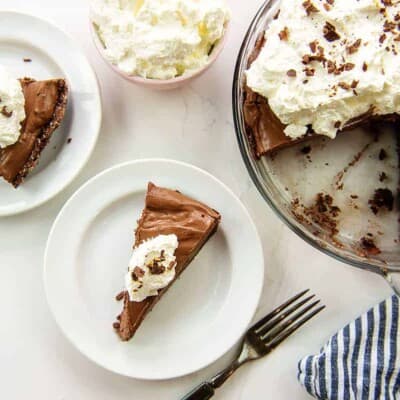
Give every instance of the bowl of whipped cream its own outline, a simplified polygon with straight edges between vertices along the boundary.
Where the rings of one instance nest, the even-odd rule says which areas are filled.
[[[230,16],[230,11],[225,0],[92,0],[90,6],[90,24],[94,42],[101,55],[113,70],[129,81],[156,89],[171,89],[179,87],[197,77],[207,70],[218,57],[224,47]]]

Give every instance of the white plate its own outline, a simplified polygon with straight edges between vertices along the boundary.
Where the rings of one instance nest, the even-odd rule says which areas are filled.
[[[17,190],[0,178],[0,216],[10,215],[26,211],[44,203],[58,193],[73,180],[85,164],[94,148],[100,128],[101,120],[101,102],[96,76],[84,54],[72,38],[48,22],[32,16],[15,12],[1,11],[0,16],[0,64],[5,65],[16,78],[27,76],[40,80],[61,77],[67,78],[70,90],[69,102],[65,117],[61,125],[53,135],[51,141],[42,154],[39,164]],[[23,62],[24,57],[32,59],[31,63]],[[68,138],[73,139],[69,144]]]
[[[85,355],[98,364],[118,374],[145,379],[166,379],[184,375],[203,368],[220,357],[236,343],[248,326],[256,309],[262,289],[264,265],[261,244],[255,227],[248,213],[240,201],[225,185],[203,170],[180,162],[154,159],[125,163],[112,168],[96,176],[78,190],[66,204],[55,221],[49,237],[45,254],[44,280],[48,303],[60,327],[71,342]],[[222,222],[217,232],[207,243],[196,258],[149,315],[130,342],[120,342],[111,325],[123,305],[115,300],[115,295],[123,289],[124,276],[134,240],[133,231],[142,210],[148,181],[164,187],[176,189],[217,209],[222,214]]]

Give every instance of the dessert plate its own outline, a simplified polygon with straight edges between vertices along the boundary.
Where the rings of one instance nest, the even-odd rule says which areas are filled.
[[[66,78],[70,89],[69,101],[64,120],[52,137],[51,141],[42,154],[39,164],[17,190],[0,178],[0,216],[16,214],[33,208],[52,198],[73,180],[89,158],[97,139],[101,122],[101,104],[98,83],[94,72],[84,54],[73,39],[53,25],[36,17],[15,12],[0,11],[0,64],[4,65],[17,78],[27,76],[37,79]],[[30,62],[23,61],[29,58]]]
[[[248,213],[237,197],[222,183],[205,171],[181,162],[154,159],[130,162],[116,166],[94,177],[76,192],[66,204],[57,218],[50,233],[45,254],[44,279],[47,300],[57,322],[69,340],[88,358],[107,369],[122,375],[144,379],[166,379],[185,375],[200,369],[215,361],[232,347],[245,331],[256,309],[262,289],[264,265],[261,243],[255,227]],[[150,180],[161,186],[175,189],[218,210],[222,216],[222,222],[217,232],[207,243],[195,259],[148,316],[130,342],[121,342],[111,326],[122,309],[114,297],[123,289],[124,277],[130,256],[136,222],[143,208],[147,185]]]

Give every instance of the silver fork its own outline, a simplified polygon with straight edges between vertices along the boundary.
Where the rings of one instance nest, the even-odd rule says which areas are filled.
[[[226,368],[208,381],[201,384],[180,400],[206,400],[211,398],[215,393],[215,389],[218,389],[239,367],[246,363],[260,358],[268,354],[294,332],[326,307],[324,305],[318,306],[320,300],[311,301],[316,295],[310,295],[304,298],[309,291],[309,289],[298,294],[287,301],[259,321],[247,331],[243,340],[240,352],[234,361]]]

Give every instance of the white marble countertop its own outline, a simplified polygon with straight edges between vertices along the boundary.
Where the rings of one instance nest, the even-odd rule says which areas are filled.
[[[215,372],[231,358],[231,353],[203,371],[180,379],[161,382],[145,382],[117,376],[93,364],[85,358],[65,339],[53,320],[46,303],[42,280],[42,263],[45,244],[52,222],[64,203],[77,188],[89,178],[106,168],[124,161],[148,157],[165,157],[189,162],[210,172],[227,184],[241,199],[248,208],[256,223],[263,242],[266,263],[265,286],[257,316],[261,315],[301,289],[310,288],[322,298],[327,307],[324,313],[266,358],[243,368],[215,396],[215,400],[283,399],[309,399],[296,380],[297,362],[301,356],[317,351],[328,337],[347,322],[392,292],[379,276],[349,267],[328,257],[309,246],[288,229],[266,205],[248,177],[237,146],[231,112],[231,86],[234,66],[241,41],[252,18],[262,0],[230,1],[233,11],[233,19],[227,46],[217,62],[205,75],[186,88],[167,93],[153,92],[130,85],[112,72],[99,57],[89,35],[86,2],[81,0],[58,1],[46,0],[0,0],[0,9],[20,10],[49,19],[68,32],[82,45],[100,80],[103,102],[103,125],[96,149],[83,173],[65,190],[53,200],[40,208],[19,216],[0,219],[0,313],[2,321],[0,328],[0,353],[1,397],[6,399],[79,400],[157,400],[177,400],[189,389]]]

